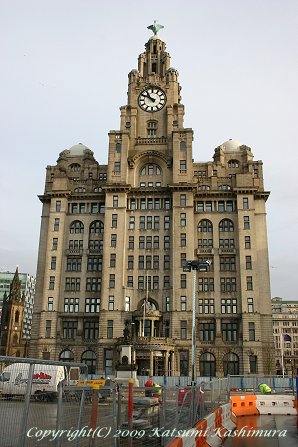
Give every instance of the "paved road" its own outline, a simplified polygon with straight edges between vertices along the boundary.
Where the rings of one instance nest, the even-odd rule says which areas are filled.
[[[280,437],[276,435],[274,436],[241,436],[225,439],[224,447],[298,447],[297,426],[296,428],[297,420],[297,416],[277,415],[263,415],[261,416],[247,416],[239,417],[237,421],[237,430],[239,431],[242,427],[247,435],[249,434],[248,430],[274,430],[287,431],[278,433],[286,435]]]

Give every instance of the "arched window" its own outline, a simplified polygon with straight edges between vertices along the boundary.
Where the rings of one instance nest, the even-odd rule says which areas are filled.
[[[75,221],[73,221],[70,226],[70,233],[74,233],[76,234],[83,233],[84,231],[84,226],[82,222],[77,220]]]
[[[81,362],[86,364],[88,367],[88,374],[96,374],[96,355],[93,351],[89,350],[88,350],[84,352],[83,353],[81,357]]]
[[[150,163],[142,167],[140,171],[140,176],[144,176],[161,175],[161,169],[159,165]]]
[[[218,188],[220,190],[230,190],[231,188],[231,186],[229,185],[219,185]]]
[[[200,360],[200,375],[204,377],[215,377],[216,375],[216,362],[215,358],[213,354],[208,352],[206,352],[201,355]]]
[[[206,219],[204,219],[200,221],[198,225],[198,231],[201,232],[205,233],[208,232],[213,232],[213,227],[212,222]]]
[[[206,190],[210,190],[210,186],[208,185],[199,185],[198,188],[198,190],[202,190],[202,191]]]
[[[224,376],[231,375],[239,375],[239,356],[234,353],[231,352],[226,354],[225,355],[223,359]]]
[[[18,309],[15,313],[15,323],[19,323],[19,312]]]
[[[81,168],[81,166],[79,164],[75,163],[73,164],[71,164],[70,167],[71,171],[74,172],[80,172]]]
[[[145,305],[145,309],[146,311],[153,310],[158,310],[157,304],[152,300],[150,299],[143,299],[139,304],[139,308],[143,310]]]
[[[90,225],[89,230],[89,234],[94,233],[98,234],[103,233],[104,229],[104,225],[102,221],[93,221]]]
[[[230,160],[228,163],[228,167],[231,168],[238,168],[239,166],[239,161],[237,160]]]
[[[70,362],[74,361],[74,356],[73,352],[67,349],[65,349],[60,353],[59,358],[60,361]]]
[[[94,187],[94,192],[98,192],[102,191],[102,188],[100,187],[96,187],[95,189]]]
[[[233,232],[234,230],[234,225],[232,221],[228,219],[224,219],[220,221],[219,226],[219,232]]]

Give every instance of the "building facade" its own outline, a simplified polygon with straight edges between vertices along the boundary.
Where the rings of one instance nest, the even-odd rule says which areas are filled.
[[[275,356],[276,374],[287,374],[291,375],[293,373],[298,374],[298,301],[289,301],[279,297],[274,297],[272,300],[272,310],[273,326],[275,350]]]
[[[99,165],[90,149],[81,144],[61,152],[56,165],[47,167],[45,190],[40,199],[43,204],[33,328],[30,352],[31,356],[87,362],[90,372],[113,374],[118,363],[121,344],[130,339],[139,374],[172,375],[190,375],[191,354],[193,276],[182,269],[185,260],[208,259],[212,261],[210,272],[197,274],[196,345],[196,373],[203,376],[263,372],[272,370],[267,347],[273,345],[265,207],[269,193],[264,190],[262,161],[254,161],[251,149],[231,139],[215,149],[212,162],[194,163],[192,152],[193,129],[184,127],[184,106],[181,100],[178,71],[170,66],[170,58],[164,42],[155,33],[145,45],[145,51],[138,57],[138,68],[129,72],[127,105],[121,107],[120,129],[109,132],[108,165]]]
[[[28,341],[24,336],[24,320],[25,298],[25,293],[22,289],[22,285],[19,277],[18,268],[16,271],[10,284],[9,293],[4,292],[2,312],[0,323],[0,355],[8,356],[25,357],[27,353]]]
[[[24,295],[24,302],[23,325],[23,335],[22,335],[25,339],[29,340],[31,334],[31,330],[33,310],[34,299],[35,293],[35,284],[36,280],[35,277],[27,273],[18,273],[18,277],[20,282],[22,295]],[[16,274],[11,272],[5,271],[7,272],[0,272],[0,317],[2,309],[4,297],[5,295],[9,295],[10,291],[10,287],[15,275]]]

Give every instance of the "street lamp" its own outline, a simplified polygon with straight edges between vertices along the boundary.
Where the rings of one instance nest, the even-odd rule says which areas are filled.
[[[192,363],[191,380],[191,384],[193,388],[195,385],[195,363],[196,345],[195,330],[196,308],[196,272],[198,271],[202,272],[206,272],[210,269],[211,261],[209,260],[194,260],[190,261],[186,261],[183,266],[183,271],[188,272],[193,271],[193,292],[192,315]]]

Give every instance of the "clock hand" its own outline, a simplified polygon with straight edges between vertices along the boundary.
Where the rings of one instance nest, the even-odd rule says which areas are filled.
[[[153,102],[155,102],[155,98],[152,97],[149,93],[150,92],[146,92],[146,96]]]

